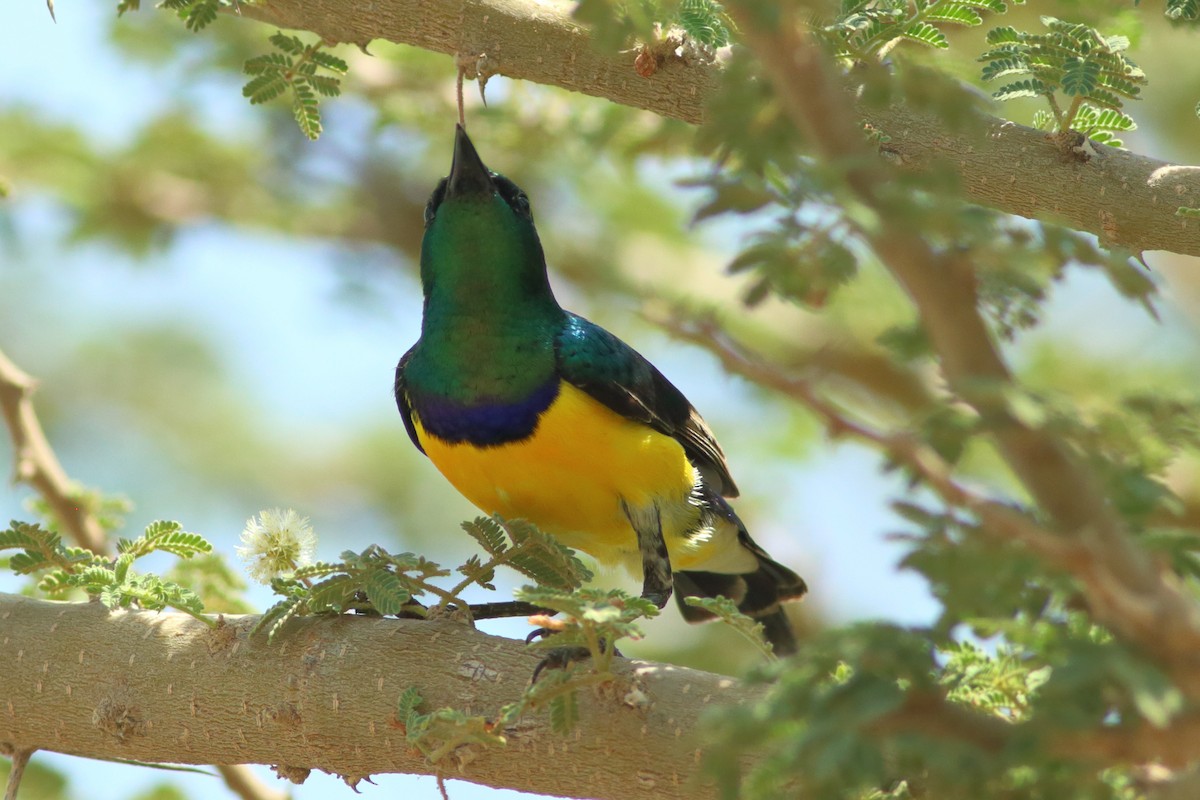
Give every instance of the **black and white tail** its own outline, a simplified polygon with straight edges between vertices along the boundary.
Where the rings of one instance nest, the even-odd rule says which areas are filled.
[[[673,573],[675,595],[682,615],[688,622],[697,623],[715,619],[714,615],[703,609],[686,605],[684,598],[688,596],[707,597],[723,596],[733,601],[741,612],[763,624],[766,637],[777,655],[784,656],[797,652],[796,635],[783,607],[784,603],[799,600],[808,592],[805,581],[793,571],[770,558],[766,552],[751,539],[744,526],[723,498],[710,496],[708,499],[717,515],[737,526],[737,545],[753,555],[757,566],[756,570],[737,574],[697,571],[677,571]]]

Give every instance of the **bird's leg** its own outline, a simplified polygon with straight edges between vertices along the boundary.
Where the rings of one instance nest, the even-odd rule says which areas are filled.
[[[657,505],[639,508],[632,507],[622,500],[622,509],[636,534],[643,567],[643,587],[641,596],[651,601],[660,609],[664,607],[670,598],[673,590],[673,578],[669,555],[663,535],[660,510]],[[535,669],[531,680],[536,681],[544,669],[560,669],[591,657],[591,652],[585,647],[559,647],[549,651]],[[544,628],[532,633],[528,640],[549,634]]]
[[[564,669],[570,665],[588,660],[592,657],[592,653],[587,647],[579,646],[564,646],[551,649],[547,653],[534,669],[531,678],[531,683],[536,683],[540,674],[546,669]],[[537,628],[526,637],[526,642],[530,643],[537,639],[550,635],[555,632],[547,628]],[[612,651],[615,656],[624,657],[620,650],[613,646]],[[601,652],[607,651],[608,646],[603,639],[600,643]]]
[[[664,607],[671,596],[673,588],[672,571],[668,552],[662,530],[661,517],[657,504],[646,508],[634,509],[622,500],[622,508],[636,533],[643,569],[643,587],[641,596],[653,602],[660,609]]]

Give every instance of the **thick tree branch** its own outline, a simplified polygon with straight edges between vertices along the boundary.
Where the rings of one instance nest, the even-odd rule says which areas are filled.
[[[991,337],[979,309],[973,270],[960,253],[935,251],[917,232],[888,214],[883,197],[890,174],[882,162],[868,158],[868,145],[857,135],[854,113],[844,105],[842,91],[823,55],[803,34],[795,18],[765,26],[741,1],[728,4],[776,87],[787,114],[827,162],[847,165],[846,182],[857,199],[878,212],[879,226],[863,234],[914,303],[951,389],[987,419],[1001,454],[1066,542],[1089,555],[1081,568],[1094,573],[1084,581],[1085,595],[1097,619],[1157,658],[1191,699],[1200,699],[1200,609],[1174,578],[1134,545],[1095,479],[1066,445],[1048,431],[1031,428],[1012,414],[1004,397],[1015,381]]]
[[[595,48],[586,30],[571,18],[572,4],[542,0],[459,0],[433,3],[422,0],[384,0],[364,5],[345,0],[264,0],[239,6],[242,15],[276,26],[313,31],[329,41],[365,45],[378,38],[451,55],[472,74],[500,75],[561,87],[699,125],[705,118],[705,105],[720,81],[721,61],[676,53],[672,44],[663,47],[661,66],[648,78],[634,71],[635,52]],[[1025,217],[1054,221],[1097,235],[1104,244],[1136,251],[1162,250],[1200,256],[1200,220],[1176,216],[1179,206],[1200,207],[1200,167],[1177,165],[1127,151],[1100,146],[1086,163],[1068,155],[1043,132],[987,115],[955,131],[936,116],[893,105],[885,109],[858,108],[856,114],[889,137],[887,155],[917,169],[944,163],[958,176],[966,200]],[[852,104],[850,98],[840,92],[830,99],[844,110]]]
[[[11,750],[37,748],[86,756],[197,764],[267,763],[297,777],[319,768],[355,780],[384,771],[429,774],[542,793],[593,798],[701,798],[716,794],[699,781],[698,721],[709,705],[749,702],[761,694],[723,677],[684,668],[617,660],[618,682],[605,690],[580,692],[582,724],[567,737],[552,733],[544,712],[528,716],[506,731],[507,747],[462,747],[441,764],[430,765],[407,741],[395,714],[398,697],[412,685],[425,697],[424,711],[448,706],[488,717],[521,695],[538,660],[518,641],[489,636],[456,621],[417,621],[360,617],[310,618],[293,623],[274,643],[247,634],[257,617],[231,617],[216,631],[183,614],[110,611],[95,603],[58,603],[0,594],[0,654],[0,740]]]
[[[275,26],[308,30],[331,42],[350,42],[364,47],[377,38],[452,55],[470,77],[506,76],[554,86],[599,97],[693,123],[701,122],[704,102],[715,87],[718,75],[711,58],[667,56],[651,80],[642,77],[634,70],[635,51],[605,52],[593,47],[587,29],[572,19],[573,4],[551,0],[471,0],[437,3],[420,0],[386,0],[365,5],[341,0],[271,0],[240,6],[240,14]]]
[[[1038,746],[1061,758],[1091,763],[1099,766],[1156,764],[1174,770],[1183,770],[1196,762],[1195,753],[1200,750],[1200,715],[1188,714],[1180,716],[1163,728],[1148,724],[1120,725],[1093,731],[1051,731],[1041,727],[1053,722],[1045,720],[1016,724],[980,714],[949,702],[939,695],[913,693],[899,709],[883,717],[870,727],[876,735],[916,734],[967,743],[986,752],[996,753],[1010,747],[1027,747],[1029,734],[1038,737]]]
[[[25,482],[39,492],[63,527],[64,532],[81,546],[101,555],[110,549],[104,532],[96,518],[86,509],[75,495],[76,491],[47,441],[33,407],[32,398],[36,382],[16,366],[0,350],[0,408],[13,446],[14,468],[14,482]]]

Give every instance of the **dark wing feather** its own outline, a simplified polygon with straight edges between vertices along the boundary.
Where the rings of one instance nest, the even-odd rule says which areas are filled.
[[[581,317],[568,313],[562,330],[556,341],[556,356],[560,377],[622,416],[644,423],[680,442],[687,456],[700,471],[709,487],[723,496],[736,498],[738,490],[729,472],[725,457],[711,430],[683,394],[645,358],[611,333]]]
[[[397,405],[403,420],[405,428],[410,438],[419,451],[424,454],[425,452],[418,438],[412,415],[412,408],[408,398],[405,380],[405,369],[416,348],[416,344],[403,355],[398,364],[395,375],[394,392]]]

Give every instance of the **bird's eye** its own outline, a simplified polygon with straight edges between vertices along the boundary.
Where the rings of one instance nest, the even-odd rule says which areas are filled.
[[[424,212],[424,223],[426,227],[431,223],[435,216],[438,208],[441,204],[445,196],[448,179],[444,178],[439,182],[426,205]]]
[[[515,213],[531,221],[532,217],[528,196],[513,182],[502,176],[493,174],[493,179],[497,189],[501,196]]]

